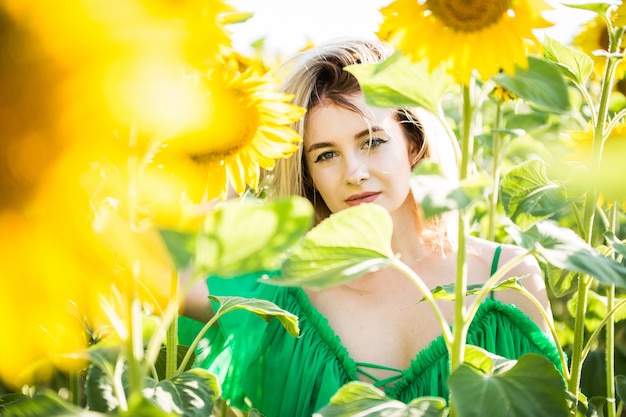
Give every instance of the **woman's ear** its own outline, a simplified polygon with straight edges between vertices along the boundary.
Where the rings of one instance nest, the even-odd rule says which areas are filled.
[[[418,146],[414,141],[409,141],[408,148],[408,154],[410,162],[411,167],[413,168],[420,160],[420,156],[421,150]]]

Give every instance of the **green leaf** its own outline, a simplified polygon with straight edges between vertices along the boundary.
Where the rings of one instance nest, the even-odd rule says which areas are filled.
[[[195,250],[197,271],[209,274],[215,274],[224,277],[238,276],[250,272],[273,270],[278,269],[283,261],[286,250],[300,240],[311,226],[313,218],[313,208],[307,199],[299,197],[293,197],[289,199],[274,201],[230,201],[220,204],[208,218],[204,231],[199,234]]]
[[[154,365],[159,380],[162,380],[166,378],[167,356],[167,348],[163,345],[160,350]],[[176,369],[181,364],[183,360],[189,349],[187,346],[177,345],[177,364]],[[195,355],[192,351],[190,360],[187,362],[185,370],[190,370],[193,363]]]
[[[443,398],[429,397],[423,397],[415,399],[408,404],[387,398],[381,390],[367,383],[356,381],[343,385],[332,398],[329,404],[316,413],[313,417],[351,417],[355,415],[377,417],[443,417],[447,415],[446,402]]]
[[[511,360],[495,354],[476,346],[470,345],[466,345],[464,359],[464,363],[472,366],[483,373],[488,375],[504,373],[513,367],[518,362],[515,360]]]
[[[546,262],[541,262],[540,265],[544,276],[552,293],[555,297],[560,298],[572,293],[577,290],[577,283],[578,275],[576,272],[558,268]]]
[[[547,60],[533,57],[528,57],[528,69],[517,68],[515,74],[510,75],[503,72],[492,78],[496,83],[507,89],[539,109],[545,111],[560,114],[568,112],[570,109],[569,95],[567,86],[557,65]]]
[[[2,417],[103,417],[106,415],[83,409],[72,404],[63,399],[56,393],[50,390],[40,390],[31,397],[27,397],[5,404],[5,407],[0,407]]]
[[[148,398],[152,399],[159,407],[162,410],[169,413],[175,413],[176,416],[191,417],[203,417],[211,415],[214,405],[220,394],[220,390],[216,376],[201,368],[195,368],[175,376],[168,380],[160,381],[152,387],[144,388],[144,395]]]
[[[533,251],[547,262],[558,268],[574,271],[583,274],[587,274],[606,284],[613,284],[621,288],[626,288],[626,267],[610,258],[604,256],[585,242],[573,230],[561,227],[550,221],[544,221],[532,226],[527,232],[521,233],[518,229],[512,228],[508,229],[509,234],[516,242],[520,246]]]
[[[616,392],[618,397],[622,402],[626,401],[626,376],[622,375],[618,375],[615,377],[616,387]]]
[[[500,374],[494,375],[485,374],[470,365],[462,364],[447,378],[452,400],[458,417],[504,416],[511,417],[551,417],[568,416],[567,394],[562,376],[550,361],[538,354],[529,353],[522,356],[512,368]]]
[[[115,365],[120,353],[120,347],[112,341],[105,338],[89,348],[89,356],[90,364],[88,368],[85,383],[85,394],[87,407],[92,410],[106,413],[115,410],[119,406],[119,402],[113,391],[113,384],[111,378],[115,373]],[[126,384],[126,371],[121,373],[122,385]]]
[[[545,35],[543,46],[544,52],[544,56],[551,61],[557,63],[563,74],[580,85],[585,84],[593,68],[593,59],[583,52],[566,46]]]
[[[346,66],[345,70],[353,74],[359,82],[364,93],[366,101],[371,106],[388,108],[408,106],[421,106],[436,114],[438,113],[439,104],[442,98],[447,92],[452,84],[451,79],[441,67],[430,73],[427,61],[416,63],[398,53],[397,53],[380,64],[362,64]]]
[[[233,296],[209,296],[209,298],[221,304],[216,314],[222,315],[234,310],[246,310],[256,314],[268,322],[274,318],[278,319],[288,332],[290,334],[295,337],[299,336],[298,317],[287,311],[280,308],[275,304],[266,300]]]
[[[412,191],[421,208],[426,219],[436,216],[448,211],[463,209],[467,208],[476,202],[481,200],[481,198],[491,185],[491,179],[485,175],[477,174],[466,180],[458,184],[438,174],[433,174],[433,166],[435,163],[423,161],[414,168],[414,176],[412,180]]]
[[[320,289],[342,284],[370,272],[388,266],[395,258],[390,245],[393,226],[389,213],[382,207],[376,204],[362,204],[335,213],[321,222],[306,235],[302,245],[294,248],[289,254],[282,267],[280,275],[266,280],[269,284],[293,286],[297,285],[309,288]]]
[[[613,3],[601,2],[591,2],[584,4],[578,4],[562,3],[562,5],[567,7],[585,10],[591,11],[596,13],[600,15],[606,16],[609,10]]]
[[[455,300],[455,292],[456,284],[448,284],[437,286],[431,290],[434,298],[438,300],[453,301]],[[502,281],[491,288],[491,291],[495,291],[516,288],[520,288],[519,278],[514,277]],[[479,293],[484,286],[481,282],[476,284],[468,284],[466,287],[466,294],[471,295]],[[424,297],[421,301],[425,301]]]
[[[194,257],[196,241],[196,234],[174,230],[160,229],[159,232],[177,269],[183,270],[192,263]]]
[[[562,187],[548,179],[546,172],[545,164],[542,160],[536,159],[521,164],[510,170],[502,180],[500,191],[500,200],[506,213],[520,228],[524,229],[537,222],[550,217],[571,204],[571,199],[567,198],[565,191]]]
[[[142,396],[133,396],[129,399],[128,410],[120,410],[113,414],[114,415],[120,417],[180,417],[185,414],[180,414],[176,412],[164,410],[160,405]]]
[[[626,258],[626,244],[622,241],[618,239],[614,232],[604,232],[604,236],[607,241],[612,249],[614,250],[616,254],[621,256],[622,258]],[[623,264],[623,259],[622,261]]]
[[[584,323],[585,326],[588,331],[593,331],[599,326],[601,321],[608,315],[608,302],[607,297],[601,295],[591,290],[588,293],[588,298]],[[577,303],[578,297],[571,297],[567,303],[567,308],[573,318],[576,316]],[[623,306],[614,312],[614,320],[618,322],[626,319],[626,306]],[[616,304],[624,300],[623,298],[615,298],[615,304]]]

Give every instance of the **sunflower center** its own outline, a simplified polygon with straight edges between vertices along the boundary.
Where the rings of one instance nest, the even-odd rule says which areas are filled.
[[[512,0],[428,0],[429,8],[434,16],[441,20],[446,26],[457,31],[464,32],[472,32],[481,30],[497,22],[505,15],[512,5]]]
[[[194,129],[178,139],[180,148],[194,163],[203,164],[226,159],[235,155],[251,143],[255,136],[259,125],[259,112],[248,96],[235,90],[219,90],[208,93],[203,121]]]

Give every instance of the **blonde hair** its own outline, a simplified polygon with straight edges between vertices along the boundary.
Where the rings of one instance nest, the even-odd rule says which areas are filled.
[[[344,67],[355,64],[374,64],[382,62],[394,52],[390,45],[377,40],[353,39],[336,39],[300,53],[284,63],[279,70],[279,74],[286,73],[281,90],[294,96],[293,103],[305,108],[307,112],[304,117],[291,126],[305,139],[309,113],[322,99],[329,100],[338,105],[360,113],[345,97],[362,91],[358,82],[351,73],[344,71]],[[264,172],[264,183],[268,188],[268,195],[273,198],[281,198],[296,195],[306,197],[314,206],[316,223],[332,214],[312,183],[304,158],[303,144],[290,158],[278,160],[273,170]],[[413,142],[419,151],[417,162],[427,158],[440,164],[448,178],[457,179],[456,164],[453,151],[448,139],[424,134],[429,130],[424,128],[422,118],[428,121],[428,127],[436,128],[437,120],[423,109],[409,108],[397,108],[395,112],[395,117],[401,125],[408,140]],[[429,241],[443,248],[449,247],[453,240],[447,226],[448,222],[447,215],[439,216],[426,222],[422,221],[422,216],[419,211],[416,216],[425,241]]]

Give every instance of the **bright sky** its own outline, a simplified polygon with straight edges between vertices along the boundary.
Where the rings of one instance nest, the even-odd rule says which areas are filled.
[[[238,49],[246,51],[250,43],[265,36],[265,45],[268,51],[290,55],[305,45],[307,38],[317,42],[340,36],[373,36],[381,20],[379,9],[392,0],[230,0],[229,3],[242,12],[253,12],[254,16],[246,22],[228,26],[233,33],[233,42]],[[552,37],[566,44],[574,34],[578,32],[581,24],[594,16],[591,12],[565,7],[555,0],[545,0],[557,10],[547,13],[543,16],[556,24],[546,32]],[[585,1],[569,0],[568,3],[581,3]]]

